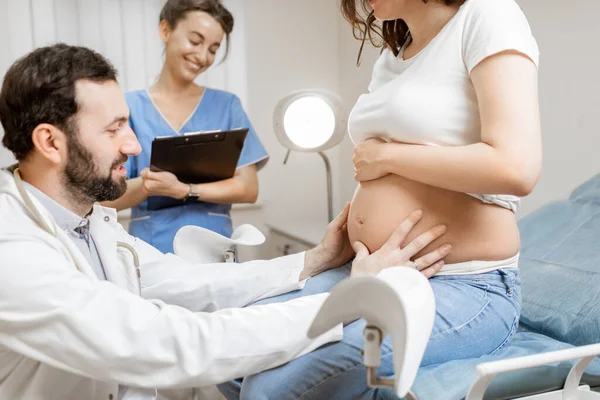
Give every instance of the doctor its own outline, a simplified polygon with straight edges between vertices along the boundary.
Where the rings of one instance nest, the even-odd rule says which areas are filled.
[[[19,60],[7,71],[0,94],[0,117],[5,133],[3,144],[14,153],[20,164],[0,174],[0,399],[155,399],[159,389],[202,387],[281,365],[326,343],[341,339],[341,326],[312,341],[306,338],[306,330],[327,294],[310,296],[278,304],[238,308],[256,300],[303,288],[304,280],[346,262],[353,254],[344,231],[347,209],[330,225],[320,245],[309,252],[276,259],[243,264],[191,265],[171,254],[166,255],[127,234],[116,221],[116,212],[93,203],[117,198],[124,192],[126,172],[123,167],[127,157],[139,153],[140,147],[127,122],[128,108],[116,79],[116,71],[102,56],[85,48],[59,44],[35,50]],[[442,230],[433,230],[400,250],[404,236],[418,220],[418,214],[401,224],[388,251],[368,256],[362,251],[353,267],[353,273],[376,273],[390,265],[405,265],[424,246],[442,234]],[[438,271],[445,254],[438,250],[424,257],[419,266],[432,265],[423,272],[428,275]],[[160,299],[170,299],[178,305],[168,305]]]

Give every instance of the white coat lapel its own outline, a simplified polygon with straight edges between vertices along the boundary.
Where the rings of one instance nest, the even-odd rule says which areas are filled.
[[[94,279],[98,279],[92,267],[76,245],[62,230],[57,227],[56,232],[58,237],[61,242],[68,250],[76,265],[75,267],[79,269],[83,274]]]
[[[138,293],[138,286],[134,278],[135,270],[133,266],[124,261],[124,257],[118,257],[117,236],[115,231],[111,226],[111,218],[116,218],[116,216],[110,216],[101,212],[96,206],[94,212],[90,217],[90,231],[97,248],[103,267],[109,281],[123,289],[134,293]]]

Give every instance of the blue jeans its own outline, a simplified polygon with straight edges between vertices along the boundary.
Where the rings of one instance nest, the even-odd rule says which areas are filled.
[[[477,275],[436,276],[430,279],[435,297],[436,315],[433,330],[421,366],[443,363],[455,359],[473,358],[494,353],[508,343],[517,328],[520,311],[520,283],[518,269],[505,269]],[[266,399],[286,400],[293,399],[396,399],[390,390],[368,388],[366,384],[366,370],[362,362],[364,320],[358,320],[344,327],[344,336],[341,342],[329,344],[277,368],[220,385],[219,389],[228,400],[239,399],[261,400]],[[350,268],[349,264],[340,268],[328,271],[309,280],[303,290],[264,300],[260,304],[284,301],[305,295],[328,291],[340,280],[350,275]],[[393,376],[391,340],[388,335],[382,343],[382,357],[378,376]]]

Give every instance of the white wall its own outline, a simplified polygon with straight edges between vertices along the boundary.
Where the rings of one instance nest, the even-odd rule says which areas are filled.
[[[597,50],[597,41],[600,36],[600,25],[597,18],[600,13],[600,2],[585,0],[520,0],[519,3],[527,16],[540,48],[540,100],[544,147],[544,162],[542,176],[534,192],[523,201],[522,215],[531,211],[551,200],[566,198],[573,189],[590,177],[600,172],[600,54]]]
[[[543,133],[544,164],[540,181],[532,194],[523,200],[520,217],[553,200],[566,198],[575,187],[600,171],[600,52],[596,51],[600,30],[597,18],[600,13],[600,1],[572,0],[568,2],[557,0],[520,0],[519,2],[529,21],[540,48],[540,102]],[[340,24],[340,76],[343,82],[340,88],[347,101],[353,104],[359,94],[366,90],[370,77],[370,70],[378,52],[370,48],[360,69],[353,68],[358,44],[353,38],[345,24]],[[350,198],[356,185],[352,178],[352,145],[347,140],[341,147],[340,168],[340,185],[342,189],[342,198]]]
[[[264,204],[264,221],[270,221],[283,219],[293,224],[293,220],[309,220],[326,225],[327,221],[326,182],[323,162],[317,154],[292,153],[286,165],[282,164],[286,151],[278,142],[273,132],[272,113],[277,102],[292,91],[315,88],[338,91],[338,10],[335,1],[311,0],[252,0],[246,8],[246,42],[248,85],[248,112],[254,126],[271,157],[269,163],[260,173],[260,201]],[[338,148],[328,151],[335,173],[339,163]]]

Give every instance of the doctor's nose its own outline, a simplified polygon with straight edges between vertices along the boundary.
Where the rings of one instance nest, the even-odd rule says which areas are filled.
[[[139,142],[135,134],[132,129],[128,126],[126,131],[123,136],[122,141],[120,148],[121,153],[128,156],[134,156],[140,154],[142,150]]]

